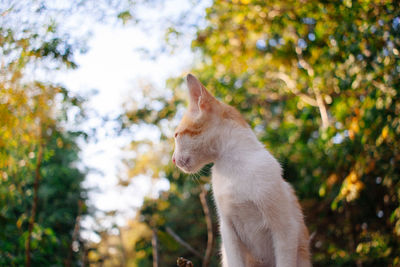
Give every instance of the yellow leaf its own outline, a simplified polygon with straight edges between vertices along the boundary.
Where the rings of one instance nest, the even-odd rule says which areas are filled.
[[[383,128],[381,135],[383,139],[386,139],[388,135],[389,131],[389,129],[387,125]]]
[[[61,138],[57,138],[57,146],[58,148],[62,148],[63,146],[63,142]]]

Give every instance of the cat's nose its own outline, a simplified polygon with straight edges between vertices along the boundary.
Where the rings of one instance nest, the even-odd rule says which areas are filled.
[[[172,161],[175,165],[176,164],[175,155],[173,155],[172,157]]]

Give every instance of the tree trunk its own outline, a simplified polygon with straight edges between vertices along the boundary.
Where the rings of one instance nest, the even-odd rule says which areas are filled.
[[[159,265],[158,245],[157,230],[156,228],[152,228],[152,243],[153,261],[153,267],[158,267]]]
[[[31,241],[34,224],[37,211],[38,200],[38,196],[39,182],[41,178],[41,176],[40,172],[42,163],[43,155],[44,144],[42,140],[41,141],[42,137],[40,134],[40,141],[38,149],[37,161],[35,171],[34,187],[33,196],[33,200],[31,212],[31,216],[29,220],[28,229],[28,234],[26,242],[25,249],[26,267],[30,267],[31,265]]]

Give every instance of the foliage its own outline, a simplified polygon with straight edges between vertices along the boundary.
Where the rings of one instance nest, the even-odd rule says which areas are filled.
[[[219,99],[238,108],[245,116],[261,140],[282,163],[286,179],[293,184],[304,208],[307,224],[314,235],[311,241],[315,266],[396,266],[400,264],[400,205],[399,162],[400,108],[398,98],[400,83],[400,8],[396,1],[345,0],[336,2],[304,1],[215,0],[207,10],[205,24],[192,10],[202,5],[193,0],[193,9],[175,21],[166,19],[159,26],[166,29],[166,43],[173,48],[169,50],[162,44],[162,50],[176,52],[180,46],[179,39],[196,29],[198,33],[191,44],[196,58],[192,70]],[[2,60],[0,72],[0,225],[3,230],[0,234],[0,265],[15,266],[25,264],[25,251],[29,251],[34,265],[76,265],[82,244],[79,240],[79,217],[86,212],[86,193],[80,185],[85,175],[75,167],[79,150],[75,139],[82,133],[71,133],[62,128],[69,120],[68,111],[76,107],[82,112],[80,98],[73,97],[64,87],[40,80],[40,70],[56,71],[62,68],[75,68],[73,53],[86,47],[78,40],[73,38],[59,23],[62,16],[95,7],[96,17],[103,18],[110,12],[124,23],[141,21],[137,4],[157,5],[160,1],[106,1],[102,2],[86,0],[71,3],[60,9],[46,1],[9,1],[0,5],[0,52]],[[199,199],[200,192],[209,186],[209,165],[199,176],[187,177],[171,166],[168,160],[173,146],[171,141],[173,129],[181,115],[186,99],[182,78],[174,78],[167,81],[168,93],[158,95],[148,91],[142,103],[128,107],[121,119],[122,128],[129,129],[133,125],[158,127],[161,139],[131,143],[136,157],[126,160],[129,177],[145,174],[153,179],[166,176],[170,183],[170,190],[155,198],[146,199],[137,219],[125,229],[114,226],[111,230],[100,233],[102,240],[99,244],[89,244],[92,249],[82,254],[92,263],[150,266],[154,255],[154,237],[156,232],[161,267],[175,265],[177,257],[182,256],[193,261],[196,266],[201,264],[207,241],[207,230],[204,210]],[[219,264],[216,244],[212,254],[211,266]],[[215,237],[217,221],[212,211]],[[130,180],[122,179],[120,185],[128,185]],[[31,240],[31,250],[26,249],[27,240]],[[182,240],[191,246],[192,251],[183,245]]]
[[[72,107],[80,111],[76,113],[75,122],[79,123],[83,115],[82,98],[74,97],[63,87],[36,79],[37,71],[41,66],[48,70],[57,70],[60,66],[69,67],[76,67],[72,59],[73,49],[66,40],[59,36],[55,26],[47,24],[29,25],[25,24],[17,25],[10,24],[18,14],[19,9],[10,4],[9,8],[1,11],[1,16],[8,19],[0,21],[0,54],[2,58],[2,64],[0,68],[0,217],[0,266],[44,266],[57,265],[76,266],[80,260],[78,252],[80,247],[79,228],[79,218],[87,212],[85,204],[86,190],[80,185],[86,175],[76,167],[79,150],[76,139],[86,136],[84,133],[70,132],[63,128],[68,122],[68,112]],[[17,8],[17,14],[13,13],[13,8]]]
[[[75,137],[69,133],[54,132],[46,145],[45,158],[41,169],[42,177],[40,182],[38,211],[32,235],[32,262],[33,266],[42,265],[63,265],[68,261],[77,260],[75,252],[74,259],[68,259],[71,251],[73,233],[77,217],[86,213],[84,205],[80,204],[87,197],[80,184],[83,180],[84,174],[71,165],[77,160],[77,148],[74,142]],[[30,165],[34,165],[35,159],[34,152],[29,152],[31,159],[28,155],[29,162],[22,166],[23,159],[19,160],[19,170],[15,172],[7,172],[6,169],[2,169],[3,178],[0,186],[1,190],[0,199],[2,208],[0,218],[1,226],[3,230],[0,239],[0,259],[1,265],[7,266],[22,265],[25,261],[25,244],[27,236],[27,230],[33,197],[33,171]]]
[[[136,251],[135,247],[140,240],[144,238],[151,238],[151,232],[147,225],[136,220],[130,220],[123,228],[115,224],[109,229],[105,229],[99,232],[101,239],[100,243],[90,242],[86,245],[89,247],[87,263],[91,266],[95,266],[99,265],[104,266],[136,266],[145,253],[142,251]]]
[[[151,227],[157,229],[159,241],[160,266],[176,264],[178,256],[190,259],[195,266],[200,266],[204,257],[207,245],[207,230],[204,212],[199,196],[204,185],[208,188],[209,179],[205,176],[193,177],[188,182],[188,177],[179,172],[177,169],[168,169],[166,176],[171,183],[171,189],[167,192],[162,192],[158,199],[146,199],[140,211],[141,220]],[[149,247],[149,238],[143,238],[141,242],[137,244],[136,249],[140,251],[144,248]],[[177,241],[174,235],[177,235],[191,246],[197,253],[195,254]],[[217,250],[213,250],[212,266],[217,266],[219,261]],[[143,257],[140,261],[143,266],[149,266],[152,259],[148,253],[147,259]],[[211,192],[209,192],[207,201],[209,206],[213,207],[212,203]],[[215,237],[218,231],[215,224],[213,228],[213,233]],[[213,221],[216,221],[216,214],[212,212]]]
[[[400,108],[398,98],[400,87],[400,38],[400,9],[396,1],[342,1],[338,2],[288,1],[231,1],[215,0],[207,10],[207,25],[198,29],[197,36],[192,43],[193,49],[199,57],[192,70],[200,79],[218,98],[238,108],[245,116],[259,137],[283,165],[285,178],[293,184],[302,203],[309,229],[315,235],[312,241],[313,260],[316,266],[397,266],[399,262],[400,191],[399,174]],[[179,116],[184,99],[182,95],[182,78],[169,80],[168,87],[175,91],[173,97],[162,100],[163,105],[155,117],[151,105],[127,111],[126,122],[156,124],[161,130],[163,140],[171,138],[171,129],[176,123],[173,111]],[[180,199],[178,204],[162,197],[147,203],[141,212],[163,220],[161,226],[201,212],[189,199]],[[204,231],[204,224],[187,224],[182,230],[182,238],[194,245],[198,240],[188,233],[195,231]],[[176,180],[166,172],[171,184],[171,192],[188,192],[185,186],[197,187],[189,180]],[[169,127],[165,127],[165,121],[171,122]],[[175,255],[193,258],[184,254]],[[166,265],[174,264],[171,259]]]
[[[3,230],[0,237],[0,265],[11,266],[25,264],[25,246],[28,235],[29,220],[32,215],[31,207],[34,201],[34,189],[35,171],[38,167],[38,154],[39,146],[44,146],[43,159],[39,170],[40,174],[40,186],[38,192],[38,206],[32,234],[32,264],[39,265],[63,264],[77,259],[68,258],[72,253],[73,233],[77,217],[87,212],[83,202],[87,195],[81,185],[85,175],[73,165],[77,160],[79,151],[75,139],[81,134],[67,132],[58,126],[59,122],[52,117],[54,111],[52,107],[56,90],[52,87],[36,87],[27,85],[22,91],[18,87],[2,88],[1,95],[3,102],[0,108],[1,117],[0,140],[0,172],[2,178],[0,184],[0,223]]]

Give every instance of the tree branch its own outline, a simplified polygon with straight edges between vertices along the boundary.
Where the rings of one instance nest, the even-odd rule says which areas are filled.
[[[200,258],[202,258],[202,255],[189,244],[186,242],[177,234],[169,227],[167,225],[166,230],[166,232],[172,236],[177,242],[191,252],[196,256]]]
[[[207,226],[207,234],[208,232],[207,239],[207,246],[205,254],[203,259],[203,263],[202,266],[204,267],[208,267],[210,263],[213,248],[214,244],[214,236],[212,226],[212,220],[206,197],[207,193],[203,185],[200,195],[199,195],[203,210],[204,213]]]
[[[307,95],[300,92],[296,89],[296,82],[292,79],[286,74],[282,72],[277,73],[269,74],[267,75],[270,77],[276,78],[283,81],[286,85],[288,90],[292,93],[299,97],[302,101],[312,106],[317,107],[318,107],[318,105],[317,101],[313,98]]]
[[[319,91],[319,89],[315,88],[313,88],[314,91],[316,96],[318,107],[319,109],[322,122],[322,128],[325,129],[329,126],[329,119],[325,103]]]
[[[329,125],[329,119],[325,103],[319,90],[319,89],[313,86],[313,90],[315,95],[315,99],[305,94],[299,92],[296,88],[296,82],[292,79],[286,74],[282,72],[277,73],[267,74],[270,76],[282,80],[286,85],[288,90],[292,93],[299,97],[302,101],[314,107],[318,107],[322,122],[322,129],[326,129]],[[300,59],[302,64],[311,77],[313,75],[314,71],[308,63],[302,59]]]
[[[329,119],[325,103],[319,90],[315,84],[315,79],[314,77],[315,73],[313,69],[310,64],[303,59],[302,54],[302,52],[298,53],[299,61],[303,67],[307,70],[308,75],[313,79],[313,83],[312,88],[314,92],[316,99],[317,106],[319,109],[320,114],[322,122],[322,129],[326,129],[329,125]],[[303,51],[301,49],[298,51]]]

